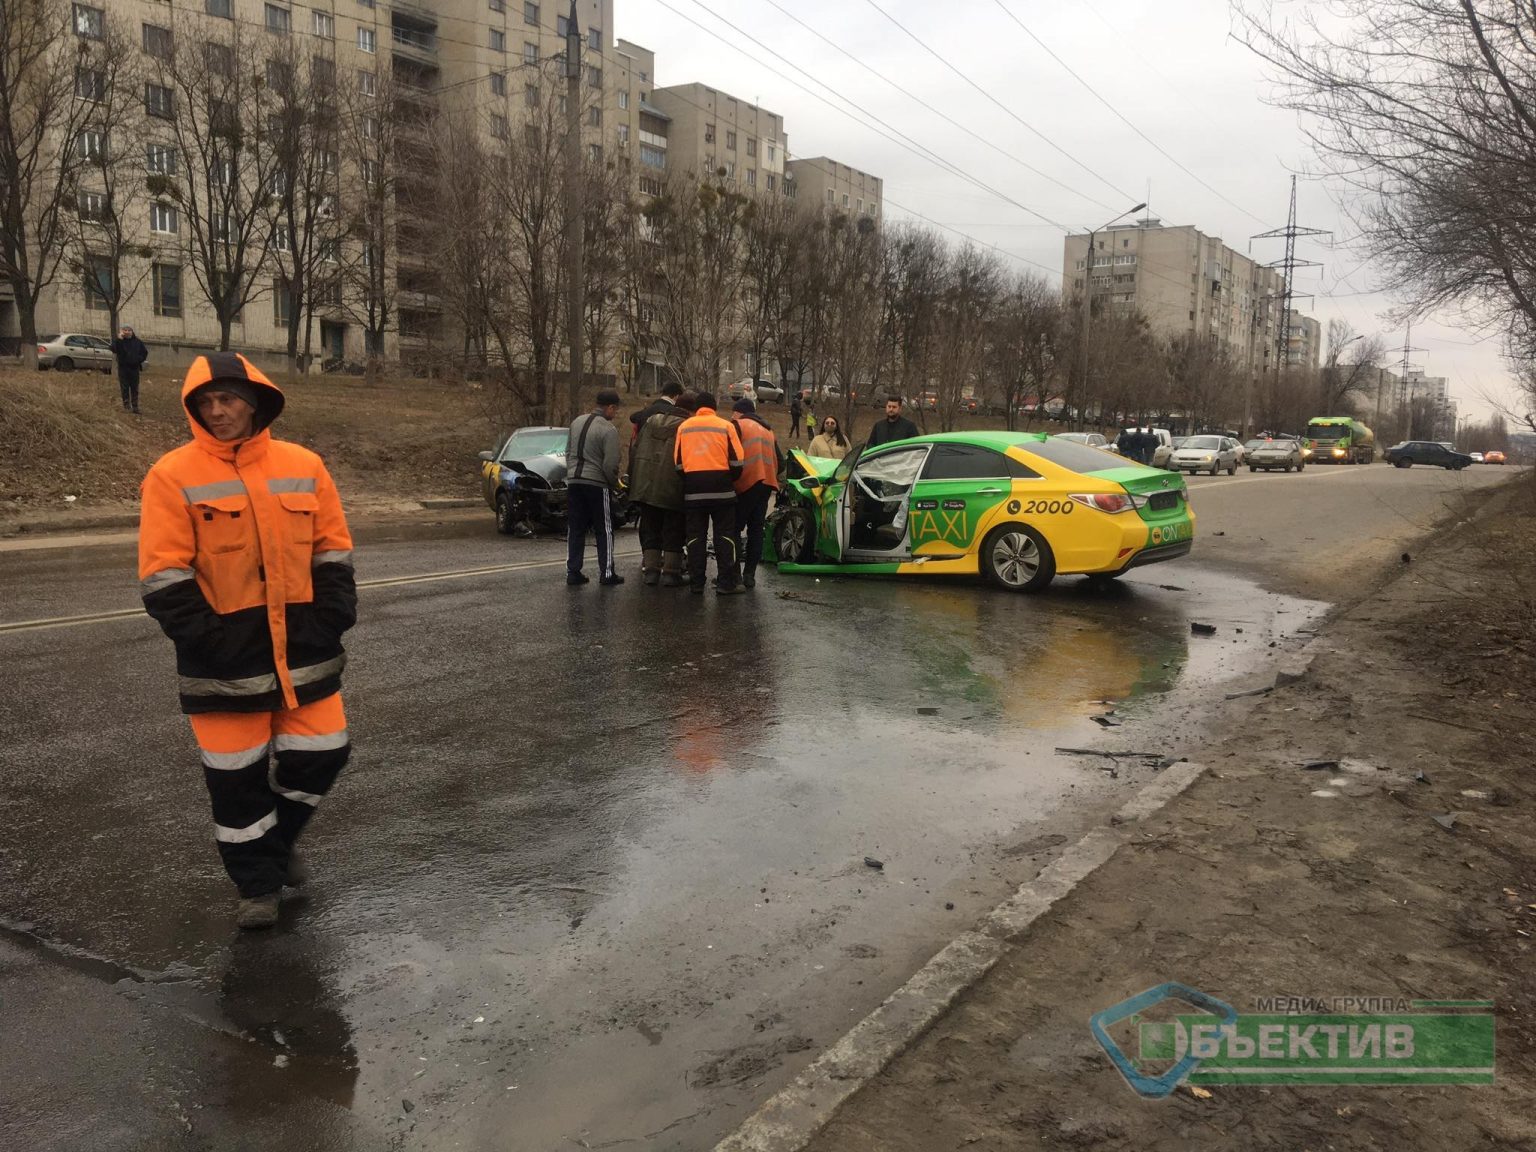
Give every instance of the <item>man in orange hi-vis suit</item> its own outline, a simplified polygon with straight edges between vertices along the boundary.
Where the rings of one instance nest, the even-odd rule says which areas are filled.
[[[145,607],[175,645],[181,705],[199,742],[221,860],[240,893],[236,922],[243,928],[268,928],[277,922],[280,890],[308,878],[294,842],[349,758],[349,737],[339,689],[346,658],[340,637],[356,622],[356,598],[350,537],[337,491],[320,457],[299,445],[272,438],[269,429],[284,407],[283,393],[242,355],[221,351],[197,358],[188,372],[182,392],[193,441],[160,457],[143,481],[138,569]]]

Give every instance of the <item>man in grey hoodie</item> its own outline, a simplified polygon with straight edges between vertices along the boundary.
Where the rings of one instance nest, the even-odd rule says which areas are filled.
[[[567,449],[568,537],[567,584],[575,587],[591,582],[583,572],[586,537],[589,530],[594,532],[601,584],[607,586],[624,584],[624,578],[615,572],[611,499],[619,484],[620,450],[618,432],[613,421],[621,401],[617,391],[605,389],[597,393],[594,411],[577,417],[571,426]]]

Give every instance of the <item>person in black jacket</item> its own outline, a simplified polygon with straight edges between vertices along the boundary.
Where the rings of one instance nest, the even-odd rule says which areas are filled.
[[[886,399],[884,419],[876,422],[867,439],[866,448],[872,448],[892,442],[911,438],[919,435],[919,430],[913,422],[901,415],[902,402],[899,397],[891,396]]]
[[[632,425],[632,432],[630,441],[631,453],[637,441],[640,430],[651,416],[661,413],[671,413],[675,411],[677,398],[683,394],[683,388],[676,380],[666,382],[661,388],[660,395],[645,407],[631,414],[629,418]]]
[[[110,348],[116,358],[123,410],[139,414],[139,382],[141,366],[148,360],[148,348],[136,335],[132,327],[124,325],[120,330],[118,338],[111,342]]]

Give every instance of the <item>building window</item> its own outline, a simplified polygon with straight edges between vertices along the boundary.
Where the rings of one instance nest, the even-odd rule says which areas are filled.
[[[539,60],[539,48],[536,43],[525,41],[523,47],[522,59],[524,64],[530,66],[534,66],[538,64]]]
[[[625,124],[621,124],[617,126],[616,135],[617,141],[620,148],[627,147],[630,137],[630,132],[629,125]]]
[[[288,9],[267,3],[264,7],[265,15],[265,25],[268,31],[285,36],[291,29],[291,15]]]
[[[335,31],[334,16],[330,13],[317,10],[312,13],[313,34],[324,39],[334,39]]]
[[[489,83],[492,94],[496,96],[506,96],[506,78],[505,73],[499,72],[492,72],[489,76]]]
[[[589,108],[588,117],[588,125],[594,127],[601,127],[602,121],[602,111],[601,107],[595,105]]]
[[[78,36],[91,39],[101,39],[104,34],[104,13],[102,9],[75,3],[73,7],[73,22],[75,31]]]
[[[850,204],[850,195],[845,193],[841,198],[841,204],[842,208],[847,209]]]
[[[174,176],[177,169],[177,151],[172,147],[163,145],[149,144],[146,148],[146,170],[151,173],[166,176]]]
[[[666,166],[666,150],[642,143],[639,149],[639,158],[642,165],[659,170],[664,170]]]
[[[863,214],[864,210],[864,202],[862,198],[858,198],[856,202],[856,207],[855,209],[857,214]]]
[[[211,16],[228,19],[232,19],[232,0],[205,0],[205,12]]]
[[[312,58],[310,64],[312,83],[322,94],[329,95],[336,85],[336,68],[334,60],[325,57],[317,56]]]
[[[749,137],[746,142],[746,154],[749,158],[756,159],[758,155],[758,142],[756,138]]]
[[[502,30],[496,29],[489,29],[489,43],[491,50],[500,53],[505,53],[505,34]]]
[[[105,74],[98,70],[76,69],[75,93],[78,98],[91,102],[100,102],[105,99],[106,89]]]
[[[320,240],[318,247],[318,252],[322,261],[326,263],[336,263],[338,259],[338,241],[334,238]]]
[[[287,329],[293,314],[293,292],[289,280],[283,276],[273,280],[274,327]]]
[[[776,186],[777,182],[775,174],[769,172],[765,177],[765,189],[770,193],[776,191]]]
[[[525,104],[531,108],[536,108],[540,102],[540,91],[537,85],[531,84],[525,85]]]
[[[283,225],[276,225],[273,230],[271,240],[273,250],[279,252],[286,253],[291,251],[291,237],[288,228]]]
[[[588,48],[599,51],[602,49],[602,31],[598,28],[593,27],[588,29]]]
[[[81,220],[96,221],[105,220],[107,216],[106,207],[107,202],[104,194],[100,192],[82,190],[78,194],[78,213]]]
[[[757,183],[756,178],[757,173],[755,168],[749,168],[745,174],[746,183],[749,188],[755,188]]]
[[[736,132],[728,130],[726,133],[726,147],[728,150],[735,151],[737,147],[737,137]]]
[[[715,140],[715,126],[712,122],[705,125],[705,132],[704,139],[706,144],[712,144]]]
[[[101,162],[107,156],[107,142],[106,135],[103,131],[94,129],[85,129],[80,132],[76,139],[76,153],[78,158],[87,161]]]
[[[798,199],[798,185],[792,180],[786,177],[784,182],[783,189],[785,196],[790,199]]]
[[[366,115],[361,118],[360,124],[362,137],[369,141],[377,140],[379,136],[379,121],[377,117]]]
[[[627,110],[630,105],[629,94],[627,90],[621,90],[618,94],[618,106],[620,110]]]
[[[491,11],[501,13],[505,11],[505,0],[489,0],[489,7]]]
[[[497,114],[493,114],[490,119],[491,133],[496,139],[506,141],[509,137],[509,123],[507,117]]]
[[[290,65],[285,62],[274,60],[268,60],[266,67],[266,81],[268,89],[277,93],[286,94],[292,89],[292,70]]]
[[[158,202],[151,205],[150,210],[150,226],[152,232],[170,235],[175,235],[179,233],[179,221],[177,209],[172,205]]]
[[[595,143],[588,145],[588,157],[591,162],[599,165],[602,161],[602,145]]]
[[[525,24],[537,27],[540,22],[539,4],[525,1],[523,8],[523,15]]]
[[[114,280],[112,265],[108,258],[100,256],[87,256],[83,270],[85,294],[85,305],[88,310],[110,311],[109,297],[112,293]]]
[[[639,180],[638,185],[641,192],[648,195],[655,196],[660,196],[664,187],[660,181],[650,177],[641,176]]]
[[[212,74],[225,77],[231,76],[233,69],[233,54],[230,47],[223,44],[208,42],[203,45],[203,49],[206,69]]]
[[[178,318],[182,315],[181,288],[181,268],[176,265],[155,263],[152,268],[152,281],[153,311],[156,316]]]
[[[586,70],[586,78],[589,86],[600,89],[603,85],[603,73],[600,67],[589,65]]]
[[[376,50],[376,34],[373,28],[358,27],[357,32],[357,49],[368,54],[374,54]]]
[[[556,24],[557,35],[562,39],[568,37],[571,29],[571,25],[568,17],[564,15],[557,15]]]
[[[142,45],[144,53],[161,60],[168,60],[172,57],[174,40],[171,29],[147,23],[142,25]]]
[[[358,90],[363,96],[373,97],[376,93],[376,77],[374,72],[367,70],[358,70],[357,75]]]
[[[829,188],[826,191],[826,200],[829,205],[835,205],[835,193],[833,189]]]
[[[375,161],[366,159],[362,161],[361,169],[363,178],[366,184],[372,186],[378,184],[378,166]]]
[[[766,160],[771,165],[776,162],[777,146],[771,143],[766,146]]]
[[[169,120],[174,119],[173,104],[173,92],[169,87],[152,83],[145,83],[145,113],[152,117]]]

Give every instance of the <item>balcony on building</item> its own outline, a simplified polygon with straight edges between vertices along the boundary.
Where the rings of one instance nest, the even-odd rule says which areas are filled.
[[[391,15],[391,27],[392,49],[397,60],[403,58],[436,67],[438,46],[436,17],[425,9],[419,9],[412,5],[397,5]]]

